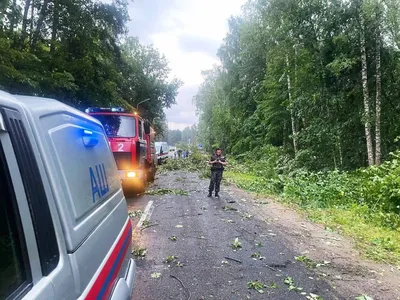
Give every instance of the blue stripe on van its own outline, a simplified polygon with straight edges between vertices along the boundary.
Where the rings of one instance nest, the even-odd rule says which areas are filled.
[[[126,253],[126,248],[128,244],[130,235],[128,234],[125,239],[123,245],[120,250],[116,259],[114,262],[110,272],[107,276],[107,277],[97,297],[97,299],[103,299],[103,297],[105,294],[109,285],[110,284],[113,277],[113,275],[117,269],[119,263],[124,257],[125,251]]]

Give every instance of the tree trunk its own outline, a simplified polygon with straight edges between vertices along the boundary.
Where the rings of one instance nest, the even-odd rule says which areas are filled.
[[[43,4],[40,11],[36,27],[35,31],[33,34],[32,41],[32,45],[35,45],[40,37],[40,32],[42,28],[43,24],[46,14],[49,1],[50,0],[44,0]]]
[[[21,44],[23,47],[27,34],[27,30],[26,32],[27,26],[28,21],[27,21],[29,9],[30,9],[31,1],[32,0],[26,0],[25,3],[24,11],[23,16],[22,28],[21,35]],[[32,21],[33,23],[33,20]]]
[[[365,22],[362,10],[360,13],[360,26],[361,24],[360,40],[362,71],[362,81],[364,104],[364,122],[365,134],[367,146],[368,162],[369,166],[374,165],[374,157],[372,139],[370,119],[370,101],[368,87],[367,62],[366,48],[365,35]]]
[[[29,43],[32,44],[33,34],[34,21],[35,7],[35,0],[32,0],[31,11],[31,18],[30,27],[30,31],[29,35],[30,35],[29,39]]]
[[[12,4],[11,15],[10,22],[10,26],[9,31],[10,29],[10,34],[13,34],[14,30],[14,28],[17,24],[16,25],[17,21],[16,15],[17,5],[16,0],[13,0]]]
[[[375,162],[377,165],[381,164],[381,53],[380,55],[381,49],[381,37],[380,26],[379,21],[380,23],[379,17],[377,17],[377,23],[376,46],[376,101],[375,106],[376,104],[375,110],[376,108],[375,117]]]
[[[54,4],[53,11],[53,16],[52,33],[51,38],[50,53],[54,53],[57,36],[58,25],[59,17],[59,11],[58,13],[59,5],[59,0],[53,0]]]
[[[297,142],[297,138],[296,123],[294,115],[293,106],[292,91],[290,73],[290,66],[289,59],[288,55],[286,55],[287,75],[287,80],[288,94],[290,110],[291,120],[292,129],[293,141],[293,146],[295,155],[296,155],[298,148]]]
[[[342,169],[343,167],[343,155],[341,143],[340,138],[338,138],[338,147],[339,153],[340,165]]]
[[[283,150],[286,151],[287,147],[286,137],[287,135],[287,124],[286,117],[283,123],[283,140],[282,142],[283,146]]]

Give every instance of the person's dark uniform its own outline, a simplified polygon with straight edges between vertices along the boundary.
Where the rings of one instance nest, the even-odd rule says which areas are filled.
[[[222,175],[224,170],[224,166],[222,164],[218,163],[218,160],[222,162],[226,162],[225,158],[221,155],[219,156],[216,154],[212,156],[210,161],[217,161],[217,163],[212,164],[211,169],[211,178],[209,188],[209,192],[208,197],[211,197],[213,191],[215,186],[215,197],[219,197],[220,185],[222,179]]]

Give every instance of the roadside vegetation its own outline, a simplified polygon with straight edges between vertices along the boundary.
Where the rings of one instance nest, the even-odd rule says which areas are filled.
[[[117,106],[132,110],[143,100],[151,99],[140,104],[139,113],[152,122],[158,135],[166,131],[164,108],[174,105],[181,81],[171,77],[167,59],[152,46],[145,46],[135,37],[128,37],[128,1],[108,1],[86,0],[66,1],[44,0],[25,0],[21,1],[1,0],[0,8],[0,89],[14,94],[33,95],[54,98],[82,110],[90,106]]]
[[[325,225],[326,231],[334,231],[353,238],[358,249],[369,259],[400,266],[400,153],[391,154],[392,158],[379,166],[358,169],[354,171],[340,171],[336,170],[320,172],[299,171],[294,173],[287,173],[283,171],[284,167],[277,158],[276,149],[268,148],[272,153],[263,159],[253,160],[254,154],[249,153],[240,159],[229,158],[230,164],[224,174],[225,182],[233,184],[245,190],[267,197],[271,197],[303,213],[311,221]],[[171,159],[161,167],[162,171],[186,170],[192,172],[198,172],[200,177],[209,178],[209,168],[205,162],[208,158],[206,154],[194,149],[192,155],[186,159]]]
[[[269,154],[254,160],[257,154],[253,153],[248,153],[237,158],[229,157],[229,166],[224,174],[224,181],[233,184],[245,190],[267,197],[271,197],[304,213],[307,218],[314,222],[325,225],[326,230],[340,233],[353,238],[357,246],[367,258],[382,262],[400,265],[400,152],[391,153],[391,159],[378,166],[373,166],[352,171],[341,171],[337,170],[313,172],[304,170],[289,172],[286,168],[286,163],[279,159],[278,149],[271,147],[263,150]],[[161,168],[161,172],[179,170],[185,170],[191,172],[198,172],[201,178],[209,178],[210,172],[206,162],[209,158],[207,154],[191,147],[192,154],[186,159],[169,159]]]
[[[198,137],[207,150],[221,146],[230,157],[231,166],[224,175],[226,179],[249,191],[273,196],[303,211],[310,220],[324,224],[327,230],[338,231],[354,238],[357,246],[369,258],[384,262],[400,264],[400,160],[399,143],[400,129],[398,118],[400,111],[399,93],[400,47],[400,1],[360,0],[354,1],[334,0],[301,1],[291,0],[252,0],[245,4],[240,15],[230,19],[228,33],[218,51],[221,64],[203,73],[204,81],[194,99],[199,114]]]
[[[231,163],[231,167],[225,173],[225,178],[239,187],[252,192],[266,196],[271,196],[303,212],[312,221],[324,224],[327,231],[335,231],[354,238],[356,245],[368,258],[382,262],[400,265],[400,153],[394,153],[392,158],[381,165],[364,168],[353,171],[340,171],[336,170],[315,172],[299,171],[293,174],[280,173],[282,169],[278,162],[267,160],[255,162],[249,159]]]

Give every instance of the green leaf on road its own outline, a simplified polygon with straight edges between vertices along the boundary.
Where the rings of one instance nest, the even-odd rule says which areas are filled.
[[[164,263],[170,263],[176,260],[177,258],[178,260],[178,257],[173,255],[171,255],[167,257],[164,261]]]
[[[147,248],[144,248],[139,247],[135,248],[132,252],[133,255],[139,258],[144,258],[146,256],[147,252]]]
[[[295,286],[294,281],[292,277],[286,277],[284,280],[284,282],[287,286],[288,284],[288,289],[290,290],[294,290],[301,291],[302,289],[303,288],[297,287]]]
[[[280,287],[275,283],[275,282],[271,281],[269,287],[269,288],[276,289]]]
[[[160,278],[161,277],[161,273],[156,272],[151,274],[151,278],[155,278],[153,279]]]
[[[259,293],[263,294],[264,292],[264,290],[263,289],[267,287],[265,284],[257,280],[253,281],[251,281],[247,283],[248,289],[254,289]]]
[[[129,217],[133,218],[136,217],[141,217],[143,213],[143,211],[139,210],[134,210],[136,211],[131,211],[128,213]]]
[[[234,242],[233,240],[231,247],[232,245],[232,249],[236,250],[242,248],[242,244],[239,240],[238,238],[235,238]]]
[[[189,194],[188,192],[181,189],[175,189],[163,188],[159,188],[161,189],[150,190],[146,191],[145,194],[150,195],[164,195],[168,194],[177,195],[188,196]]]

